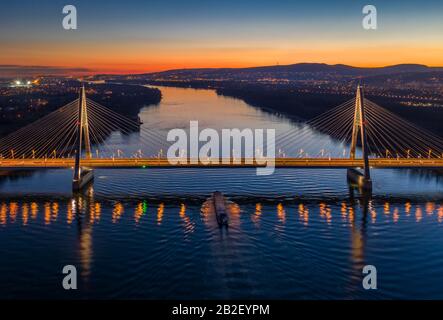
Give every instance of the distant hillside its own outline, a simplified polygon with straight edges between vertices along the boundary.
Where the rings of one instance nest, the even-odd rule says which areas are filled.
[[[424,65],[414,64],[405,64],[376,68],[363,68],[350,66],[342,64],[331,65],[320,63],[297,63],[299,64],[270,66],[246,68],[213,68],[191,69],[179,69],[160,72],[131,75],[131,79],[151,81],[154,80],[179,81],[191,81],[195,80],[214,81],[225,80],[244,81],[267,81],[271,80],[284,81],[345,81],[362,78],[378,76],[385,76],[389,77],[406,73],[412,74],[423,73],[443,72],[443,68],[429,67]],[[113,76],[114,79],[118,78],[125,79],[129,76]],[[105,79],[109,77],[97,75],[95,78],[101,78]]]
[[[213,68],[191,69],[180,69],[161,72],[138,75],[139,77],[148,78],[178,79],[182,78],[193,79],[197,78],[206,79],[239,79],[262,78],[271,77],[292,80],[302,80],[320,78],[324,79],[325,75],[330,75],[336,77],[362,77],[382,75],[388,75],[404,73],[416,73],[438,71],[443,71],[443,68],[429,67],[424,65],[414,64],[404,64],[374,68],[363,68],[340,64],[334,65],[315,63],[298,63],[300,64],[270,66],[243,68]]]

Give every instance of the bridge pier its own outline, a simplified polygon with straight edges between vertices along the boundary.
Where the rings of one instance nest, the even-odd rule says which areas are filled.
[[[91,169],[82,168],[79,176],[78,177],[74,177],[73,181],[72,188],[74,192],[78,192],[85,188],[85,187],[90,185],[93,182],[94,178],[93,170]]]
[[[369,178],[365,176],[365,174],[354,168],[351,168],[347,170],[347,179],[349,184],[357,186],[360,189],[364,192],[371,192],[372,190],[372,181],[370,177]]]

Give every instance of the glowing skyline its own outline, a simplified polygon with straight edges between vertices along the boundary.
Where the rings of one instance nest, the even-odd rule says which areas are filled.
[[[62,27],[62,9],[66,2],[58,0],[33,2],[29,0],[24,0],[18,3],[3,4],[0,14],[0,65],[43,66],[74,68],[84,68],[95,73],[139,73],[181,68],[230,67],[245,67],[306,62],[314,62],[372,67],[406,63],[417,63],[432,66],[443,66],[443,3],[439,1],[370,1],[378,8],[379,30],[367,31],[361,27],[362,15],[361,10],[367,1],[344,0],[332,5],[324,0],[314,0],[309,2],[256,0],[234,1],[228,0],[221,3],[214,1],[134,1],[97,1],[93,3],[82,0],[69,2],[77,7],[79,30],[66,31]]]

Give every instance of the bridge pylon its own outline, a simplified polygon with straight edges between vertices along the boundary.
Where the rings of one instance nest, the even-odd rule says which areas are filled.
[[[355,103],[354,120],[353,125],[351,146],[350,153],[350,158],[355,161],[356,157],[356,148],[359,135],[360,136],[362,152],[362,156],[364,161],[363,175],[359,170],[355,169],[348,169],[347,176],[349,180],[357,184],[365,190],[372,190],[372,183],[370,175],[370,171],[368,155],[368,147],[366,129],[366,124],[367,124],[365,116],[364,99],[364,95],[362,86],[358,84],[356,95]]]
[[[75,160],[74,174],[73,179],[73,191],[79,191],[91,181],[93,180],[93,171],[90,169],[81,167],[81,158],[83,146],[83,139],[85,146],[85,159],[91,159],[92,155],[90,143],[88,120],[86,97],[84,85],[82,87],[79,94],[78,105],[78,116],[77,141]]]

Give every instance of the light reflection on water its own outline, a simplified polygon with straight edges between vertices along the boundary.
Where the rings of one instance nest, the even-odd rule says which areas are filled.
[[[1,266],[2,297],[26,296],[70,297],[66,292],[54,288],[44,292],[58,282],[55,268],[63,261],[76,265],[81,275],[81,297],[207,298],[233,297],[316,298],[410,298],[416,297],[441,298],[441,283],[423,275],[436,273],[442,268],[443,256],[438,248],[443,242],[440,236],[443,226],[443,202],[428,202],[373,200],[358,197],[337,201],[318,201],[300,200],[284,201],[261,199],[226,203],[231,222],[227,230],[219,228],[210,201],[188,202],[178,199],[131,201],[116,201],[98,199],[91,188],[87,194],[64,199],[30,200],[1,200],[0,205],[0,239],[4,244],[14,239],[18,249],[29,253],[23,257],[4,245],[0,250],[0,256],[18,260],[28,266],[26,272],[11,272],[14,266],[10,263]],[[361,269],[366,264],[375,264],[380,270],[384,284],[377,293],[361,290]],[[22,282],[25,275],[40,279],[25,287],[11,285]],[[47,251],[47,258],[43,265],[34,259]],[[212,285],[222,286],[223,290],[214,290],[205,282],[210,279]],[[107,280],[111,282],[116,291],[108,289]],[[35,271],[30,267],[36,264],[40,265]],[[416,283],[427,284],[425,290]],[[181,287],[177,292],[177,280]],[[189,275],[183,276],[184,269]]]
[[[0,202],[0,225],[21,225],[25,227],[34,223],[48,225],[60,223],[72,224],[79,214],[86,215],[89,224],[99,223],[102,219],[102,213],[103,207],[110,211],[109,220],[105,222],[115,224],[127,213],[126,219],[133,219],[135,225],[141,224],[149,209],[151,212],[155,208],[156,224],[161,227],[165,210],[165,202],[149,204],[150,201],[131,202],[127,203],[115,200],[111,206],[108,200],[101,201],[94,200],[92,186],[88,195],[77,195],[71,199],[27,202],[21,202],[26,200],[8,201],[4,199]],[[313,201],[302,202],[297,200],[274,203],[268,199],[263,199],[264,203],[260,202],[255,203],[254,210],[251,214],[251,221],[258,224],[263,215],[264,208],[274,208],[276,215],[276,223],[285,224],[287,213],[286,206],[290,206],[298,216],[298,222],[309,227],[310,214],[318,214],[318,221],[330,225],[340,222],[351,224],[355,221],[355,201],[345,200],[335,202]],[[408,219],[412,222],[419,223],[424,219],[430,219],[437,223],[443,223],[443,202],[430,201],[413,203],[407,199],[402,203],[395,202],[391,204],[388,200],[367,200],[365,215],[369,218],[370,223],[375,224],[382,218],[382,222],[397,223],[402,219]],[[214,213],[211,200],[207,200],[201,204],[202,221],[206,225],[212,224]],[[192,231],[191,221],[187,213],[188,206],[184,203],[179,203],[172,200],[170,206],[179,208],[179,217],[189,230]],[[238,203],[229,201],[227,207],[234,226],[243,211]],[[357,198],[357,203],[366,199]],[[251,200],[245,203],[249,208]],[[196,207],[195,200],[192,207]]]
[[[392,298],[443,298],[442,268],[443,264],[443,184],[439,175],[434,173],[404,170],[373,170],[374,191],[371,199],[349,191],[344,170],[301,170],[279,169],[273,176],[257,177],[252,169],[205,169],[147,170],[95,170],[95,184],[82,195],[71,195],[72,172],[68,170],[35,171],[0,177],[0,297],[105,298],[283,298],[287,299]],[[221,128],[224,124],[214,115],[223,109],[223,120],[231,127],[288,128],[294,125],[289,120],[259,111],[237,100],[216,96],[214,91],[162,88],[164,98],[160,106],[146,108],[140,113],[145,125],[165,132],[170,128],[188,126],[191,115],[201,121],[202,126]],[[219,229],[208,198],[216,189],[228,196],[229,229]],[[67,292],[61,289],[61,269],[66,264],[76,264],[81,275],[78,292]],[[361,269],[366,264],[375,264],[379,272],[379,290],[371,292],[361,289]]]

